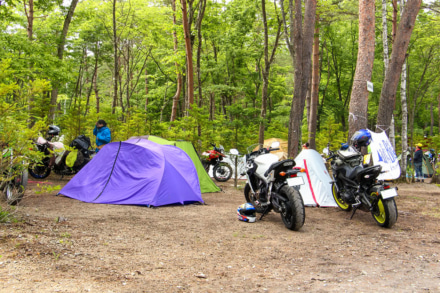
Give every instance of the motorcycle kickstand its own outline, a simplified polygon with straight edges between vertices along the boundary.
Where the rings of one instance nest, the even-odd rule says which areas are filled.
[[[267,205],[261,215],[259,219],[259,220],[263,220],[261,219],[267,214],[269,209],[269,205]]]
[[[350,220],[352,219],[359,206],[361,205],[361,203],[357,197],[356,199],[356,203],[352,205],[353,209],[353,211],[349,219]]]

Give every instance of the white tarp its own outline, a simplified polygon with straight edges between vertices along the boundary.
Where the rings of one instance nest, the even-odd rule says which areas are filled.
[[[396,155],[394,150],[385,132],[379,133],[370,132],[372,139],[370,146],[371,151],[374,165],[382,165],[382,171],[385,171],[385,173],[381,173],[378,177],[379,180],[387,180],[396,179],[400,177],[401,172],[399,162]]]
[[[319,153],[312,149],[305,149],[295,158],[296,166],[303,168],[307,171],[304,173],[298,173],[298,175],[303,177],[305,184],[300,186],[300,192],[304,202],[304,205],[308,206],[331,207],[337,207],[337,205],[333,198],[332,191],[331,179],[325,166],[323,159]]]

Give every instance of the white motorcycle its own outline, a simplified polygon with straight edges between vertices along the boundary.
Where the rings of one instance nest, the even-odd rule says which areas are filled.
[[[279,157],[269,152],[278,150],[279,146],[279,142],[274,142],[270,148],[262,148],[256,151],[251,152],[245,156],[247,182],[244,191],[246,201],[253,204],[257,213],[261,213],[260,220],[272,210],[280,214],[285,226],[289,229],[297,231],[304,225],[305,217],[305,213],[304,204],[299,190],[299,186],[304,184],[303,178],[296,175],[303,170],[295,167],[295,160],[290,159],[279,161]]]

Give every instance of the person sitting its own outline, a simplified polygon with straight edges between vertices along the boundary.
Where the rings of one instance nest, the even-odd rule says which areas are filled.
[[[93,131],[93,133],[96,137],[96,143],[97,147],[95,150],[96,154],[104,145],[108,144],[111,140],[111,132],[109,128],[108,129],[107,124],[104,120],[100,119],[102,120],[98,120]]]

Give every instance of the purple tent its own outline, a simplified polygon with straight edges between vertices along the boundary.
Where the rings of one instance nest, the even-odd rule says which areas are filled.
[[[107,145],[99,151],[93,159],[61,190],[60,194],[86,202],[94,203],[141,205],[159,206],[173,204],[182,204],[196,202],[203,202],[196,169],[191,159],[184,151],[177,147],[169,145],[161,145],[151,141],[142,139],[133,139],[122,142],[114,142]]]

